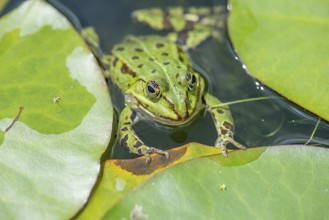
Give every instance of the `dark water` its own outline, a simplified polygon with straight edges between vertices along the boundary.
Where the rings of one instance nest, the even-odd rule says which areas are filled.
[[[210,40],[203,44],[190,54],[195,67],[199,71],[208,79],[210,92],[224,102],[267,96],[273,96],[278,98],[264,101],[258,101],[236,104],[230,107],[235,121],[236,131],[235,139],[248,147],[264,146],[288,144],[305,144],[309,139],[319,118],[283,98],[247,74],[234,52],[224,29],[223,28],[224,41]],[[86,0],[62,0],[61,3],[70,10],[73,14],[58,5],[55,1],[50,1],[60,8],[79,29],[80,23],[84,26],[93,26],[101,39],[101,47],[104,52],[109,52],[113,45],[121,41],[125,35],[130,34],[136,35],[158,33],[142,25],[133,23],[130,18],[130,12],[136,9],[157,6],[204,6],[225,5],[226,1],[220,0],[216,1],[176,0],[167,1],[153,0],[124,0],[120,1],[98,0],[94,1]],[[210,116],[207,114],[200,117],[187,127],[173,128],[160,126],[150,122],[142,122],[135,125],[135,130],[139,136],[146,144],[162,149],[167,149],[193,141],[213,145],[216,139],[216,130]],[[319,125],[310,144],[325,146],[329,146],[329,124],[322,120]],[[119,112],[124,105],[120,92],[115,86],[110,86],[115,108]],[[116,142],[113,147],[112,158],[128,158],[135,157],[122,150]],[[14,7],[20,1],[12,1],[9,8]]]

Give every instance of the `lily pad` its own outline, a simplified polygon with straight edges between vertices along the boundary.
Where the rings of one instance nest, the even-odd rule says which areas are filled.
[[[84,205],[97,178],[100,167],[99,161],[109,142],[112,128],[112,110],[108,90],[100,69],[95,59],[83,40],[71,25],[69,21],[50,5],[40,0],[31,0],[23,2],[16,10],[0,19],[0,75],[1,79],[0,96],[0,134],[0,219],[31,217],[31,219],[58,218],[66,219],[71,217]],[[13,123],[20,107],[25,107],[11,128],[6,130]]]
[[[265,84],[292,101],[329,121],[329,80],[328,75],[329,69],[329,65],[328,61],[329,57],[329,34],[328,30],[329,22],[329,1],[325,0],[307,0],[299,2],[292,0],[279,0],[275,1],[257,0],[231,0],[231,7],[232,9],[229,17],[228,26],[229,33],[234,47],[241,59],[247,67],[249,73]]]
[[[128,195],[133,190],[151,177],[164,170],[183,162],[197,157],[217,154],[221,152],[219,148],[210,147],[196,143],[192,143],[187,145],[169,150],[170,156],[169,160],[159,155],[152,155],[152,164],[145,164],[145,157],[142,157],[131,160],[108,160],[105,164],[102,179],[95,191],[92,195],[86,207],[78,217],[77,219],[100,219],[105,215],[107,211],[112,210],[114,206]]]
[[[101,219],[141,219],[145,218],[152,219],[289,219],[327,219],[329,215],[327,205],[329,201],[329,178],[327,174],[329,167],[328,159],[329,155],[329,149],[305,146],[280,146],[267,148],[255,148],[244,151],[236,151],[229,154],[229,158],[224,158],[219,155],[207,156],[187,161],[168,168],[149,178],[128,194],[106,212]],[[126,175],[133,175],[132,171],[120,174],[116,172],[118,161],[108,162],[109,167],[105,166],[105,173],[114,172],[112,179],[102,178],[107,183],[100,183],[109,187],[117,186],[117,191],[121,189]],[[104,201],[110,202],[117,197],[113,194],[106,194],[107,191],[103,188],[103,196],[100,191],[96,194]],[[106,205],[99,203],[99,209],[103,209]],[[131,183],[126,182],[126,187]],[[93,211],[100,212],[95,209]]]

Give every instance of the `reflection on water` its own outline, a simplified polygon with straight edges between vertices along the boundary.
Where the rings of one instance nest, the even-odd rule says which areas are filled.
[[[224,30],[221,31],[225,39],[221,42],[212,39],[204,43],[190,54],[196,70],[202,73],[209,82],[209,91],[224,102],[267,96],[273,96],[278,98],[274,99],[235,104],[230,107],[235,121],[236,131],[235,139],[248,147],[285,144],[305,144],[309,139],[319,118],[282,98],[277,94],[248,75],[234,53]],[[181,5],[192,5],[197,6],[201,4],[206,6],[219,5],[225,5],[225,1],[208,1],[176,0],[168,1],[152,0],[139,1],[129,0],[117,1],[99,0],[95,1],[81,0],[62,0],[61,2],[76,14],[84,26],[94,26],[101,39],[101,46],[104,51],[109,52],[114,44],[120,42],[126,34],[153,34],[158,33],[142,25],[134,24],[130,18],[131,10],[156,6]],[[214,144],[217,134],[212,120],[209,114],[203,114],[188,126],[175,128],[162,126],[148,121],[139,123],[134,127],[139,136],[146,144],[162,149],[166,149],[194,141],[210,145]],[[310,144],[329,146],[329,126],[327,122],[321,121]],[[119,112],[124,105],[122,96],[116,87],[111,85],[110,87],[115,107]],[[113,158],[130,158],[136,156],[127,153],[116,143],[113,150]],[[69,17],[74,20],[72,13]],[[14,1],[13,5],[20,1]]]

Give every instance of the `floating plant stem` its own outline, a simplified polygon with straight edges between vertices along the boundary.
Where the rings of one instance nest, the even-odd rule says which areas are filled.
[[[315,126],[309,139],[305,144],[306,145],[308,145],[311,141],[312,140],[317,129],[321,121],[321,118],[319,117],[317,122]]]
[[[5,132],[8,132],[13,126],[20,117],[22,112],[24,109],[23,105],[22,107],[21,105],[18,113],[11,124],[6,128]]]
[[[273,99],[281,99],[281,97],[269,96],[265,97],[261,97],[245,99],[229,102],[221,103],[222,104],[212,106],[211,109],[218,108],[224,106],[232,105],[234,104],[238,104],[246,102],[250,102],[257,101]]]

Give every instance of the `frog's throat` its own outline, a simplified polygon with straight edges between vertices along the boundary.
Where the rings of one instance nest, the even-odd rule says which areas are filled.
[[[165,117],[160,115],[157,115],[153,113],[141,105],[137,105],[133,104],[128,106],[131,108],[135,111],[139,113],[143,116],[152,121],[156,121],[157,122],[165,125],[176,126],[184,125],[190,122],[205,106],[202,101],[201,97],[198,104],[192,113],[193,114],[190,114],[186,117],[178,119],[179,120]],[[126,95],[125,99],[134,99],[134,101],[130,100],[131,101],[127,103],[136,103],[136,101],[137,101],[135,97],[131,97]]]

